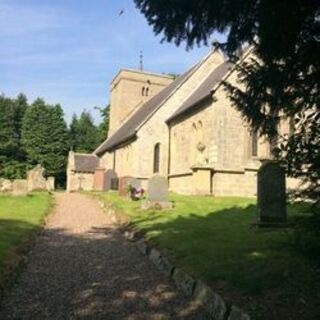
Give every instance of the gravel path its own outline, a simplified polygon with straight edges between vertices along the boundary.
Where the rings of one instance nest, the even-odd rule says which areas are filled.
[[[100,208],[96,200],[79,194],[56,193],[56,208],[48,220],[45,230],[39,237],[29,256],[28,264],[12,289],[3,300],[0,316],[1,320],[14,319],[131,319],[203,319],[201,312],[193,303],[187,301],[179,294],[174,286],[161,276],[149,260],[140,254],[133,244],[127,242],[112,224],[108,222],[106,216]]]

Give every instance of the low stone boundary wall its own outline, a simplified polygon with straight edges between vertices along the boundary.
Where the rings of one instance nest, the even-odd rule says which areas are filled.
[[[144,255],[148,257],[158,270],[175,283],[177,287],[186,297],[193,298],[203,306],[209,319],[216,320],[250,320],[249,315],[239,308],[225,301],[220,295],[216,293],[207,285],[200,280],[197,280],[181,269],[176,267],[157,249],[152,247],[146,242],[141,233],[132,230],[129,218],[111,205],[106,205],[104,202],[100,201],[100,205],[106,212],[113,223],[119,226],[125,237],[128,241],[135,242],[137,249]]]

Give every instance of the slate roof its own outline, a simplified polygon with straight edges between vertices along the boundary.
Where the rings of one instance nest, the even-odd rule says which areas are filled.
[[[168,118],[166,122],[170,122],[177,117],[191,110],[196,106],[206,99],[212,96],[212,92],[214,88],[224,77],[228,72],[232,64],[228,62],[224,62],[212,71],[209,75],[203,82],[193,93],[176,111],[173,115]]]
[[[99,165],[99,158],[94,155],[90,154],[85,154],[75,153],[74,156],[74,171],[81,172],[94,172],[95,170]]]
[[[121,144],[135,137],[136,136],[137,128],[170,96],[175,90],[179,85],[183,83],[197,66],[197,64],[180,76],[171,83],[157,94],[141,106],[120,128],[109,138],[96,149],[94,153],[100,155],[107,151],[112,149]]]

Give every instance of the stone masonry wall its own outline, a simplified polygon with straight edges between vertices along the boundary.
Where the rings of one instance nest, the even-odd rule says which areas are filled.
[[[113,134],[126,119],[144,103],[164,88],[174,80],[170,76],[160,75],[132,70],[121,70],[111,84],[111,105],[110,114],[109,135]],[[142,92],[143,88],[148,89],[148,95]]]
[[[134,172],[142,177],[150,177],[153,173],[153,162],[154,146],[158,143],[160,143],[160,174],[167,176],[168,170],[169,129],[165,122],[181,105],[201,83],[211,71],[223,62],[223,56],[218,52],[212,52],[203,62],[190,78],[168,99],[150,120],[146,122],[138,132],[138,139],[136,143],[137,147],[136,149],[138,161],[134,164],[136,165]],[[181,156],[185,156],[182,153]]]

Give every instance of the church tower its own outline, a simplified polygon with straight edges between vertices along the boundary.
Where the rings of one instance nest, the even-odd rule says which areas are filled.
[[[137,70],[121,69],[111,83],[111,89],[110,87],[111,96],[110,113],[109,136],[111,136],[132,114],[148,100],[158,93],[173,81],[173,78],[167,75],[155,74]]]

